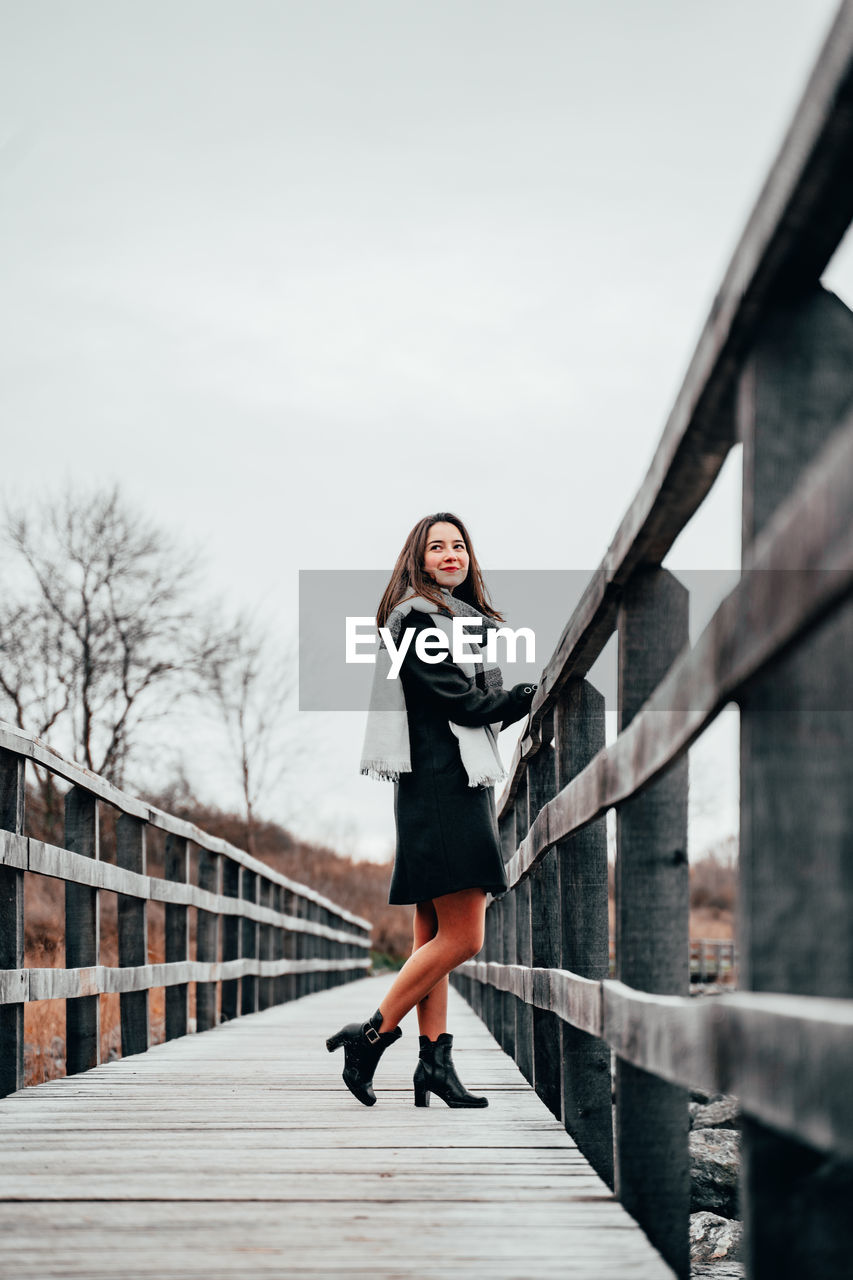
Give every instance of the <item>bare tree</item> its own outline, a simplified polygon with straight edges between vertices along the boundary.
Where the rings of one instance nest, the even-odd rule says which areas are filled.
[[[219,720],[225,728],[231,761],[237,772],[245,815],[247,850],[254,855],[258,802],[284,777],[294,729],[292,702],[296,687],[296,657],[293,645],[278,645],[269,631],[248,614],[242,614],[229,629],[229,639],[209,660],[205,669],[205,681]]]
[[[26,731],[51,739],[81,764],[121,785],[142,723],[164,714],[190,687],[192,673],[200,671],[221,641],[208,612],[196,604],[197,561],[130,507],[115,487],[82,495],[69,488],[59,499],[6,512],[3,533],[4,590],[0,594],[0,710]],[[43,792],[52,789],[51,781],[39,777]],[[53,796],[45,794],[46,808],[53,809]]]

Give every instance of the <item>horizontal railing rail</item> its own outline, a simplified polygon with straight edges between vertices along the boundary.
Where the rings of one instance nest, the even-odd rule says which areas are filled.
[[[740,376],[763,328],[775,316],[781,303],[804,295],[817,282],[853,218],[853,129],[851,49],[853,42],[853,7],[845,0],[825,43],[778,156],[754,208],[713,305],[645,479],[541,675],[530,718],[530,732],[519,741],[502,805],[510,805],[523,772],[522,760],[539,746],[538,727],[566,680],[585,676],[614,632],[621,591],[638,566],[659,564],[706,498],[739,435],[736,407]]]
[[[24,1006],[32,1001],[66,1000],[66,1063],[69,1074],[96,1066],[100,1058],[100,995],[119,994],[122,1054],[144,1052],[151,1044],[149,992],[164,987],[166,1040],[189,1031],[190,984],[195,984],[197,1030],[204,1031],[223,1021],[363,976],[370,965],[370,923],[312,889],[282,875],[257,858],[186,821],[136,799],[99,776],[67,760],[40,741],[0,721],[0,1095],[24,1085]],[[53,968],[26,966],[24,938],[24,873],[53,878],[65,884],[65,966]],[[26,767],[28,760],[71,784],[65,799],[65,843],[61,847],[25,834]],[[100,892],[118,894],[117,933],[118,965],[101,964]],[[152,963],[149,955],[147,907],[161,902],[165,915],[165,960]],[[100,803],[118,810],[115,832],[115,862],[101,859]],[[164,876],[147,873],[147,832],[153,828],[165,832]],[[196,912],[196,955],[190,955],[190,909]]]
[[[825,1280],[846,1275],[853,1246],[848,1205],[853,1176],[853,1117],[847,1081],[853,1057],[853,881],[850,876],[853,706],[853,313],[819,281],[853,216],[853,2],[841,8],[712,309],[647,475],[545,667],[497,812],[510,891],[488,902],[484,949],[452,978],[680,1277],[689,1276],[689,1089],[735,1093],[741,1110],[743,1156],[740,1193],[749,1277],[819,1274]],[[736,921],[738,991],[690,995],[690,981],[734,965],[734,944],[690,947],[687,836],[687,751],[732,701],[740,712],[740,821]],[[661,562],[709,493],[733,445],[743,446],[741,578],[691,646],[688,592]],[[618,637],[617,737],[605,743],[605,699],[585,677],[615,632]],[[616,813],[615,918],[610,939],[606,814]]]

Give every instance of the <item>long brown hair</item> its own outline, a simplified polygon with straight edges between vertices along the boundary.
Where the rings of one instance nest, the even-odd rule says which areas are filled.
[[[423,566],[428,534],[432,525],[441,522],[453,524],[460,532],[469,556],[468,572],[465,579],[454,591],[454,596],[469,603],[485,615],[502,623],[503,617],[490,605],[480,569],[468,532],[459,517],[449,512],[440,512],[422,517],[410,532],[399,555],[388,585],[379,604],[377,615],[377,626],[384,626],[392,609],[403,600],[415,595],[421,595],[445,610],[447,606],[434,579],[425,572]]]

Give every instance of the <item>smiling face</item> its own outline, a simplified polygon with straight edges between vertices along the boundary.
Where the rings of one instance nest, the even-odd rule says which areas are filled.
[[[445,522],[438,522],[429,527],[424,556],[424,570],[438,585],[451,591],[466,579],[469,565],[469,555],[460,531],[455,525]]]

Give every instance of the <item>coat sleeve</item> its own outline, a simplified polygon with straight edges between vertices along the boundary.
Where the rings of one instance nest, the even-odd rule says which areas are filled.
[[[524,686],[515,686],[515,690],[481,690],[462,668],[453,662],[449,652],[444,653],[438,663],[426,663],[416,654],[415,643],[417,632],[431,626],[431,621],[424,616],[424,621],[417,619],[407,625],[414,628],[416,633],[409,645],[401,667],[400,676],[406,689],[410,688],[418,694],[438,706],[450,722],[464,726],[479,727],[502,720],[501,729],[520,719],[526,714],[532,700],[531,696],[520,696],[515,692]]]

